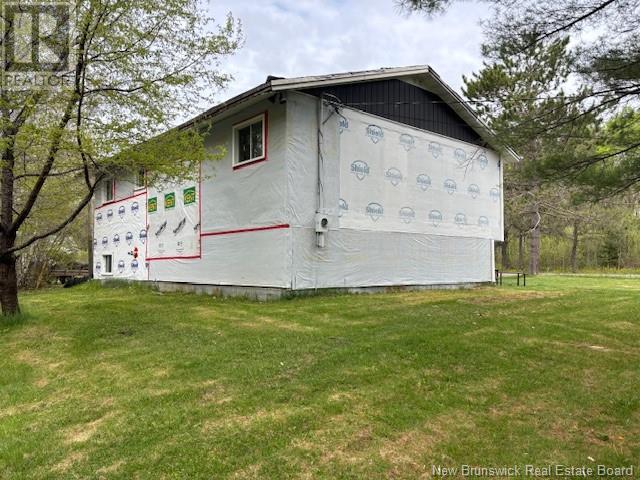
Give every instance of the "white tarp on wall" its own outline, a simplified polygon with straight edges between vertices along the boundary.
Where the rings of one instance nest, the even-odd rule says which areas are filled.
[[[494,152],[346,108],[340,108],[340,116],[327,106],[324,112],[321,197],[318,201],[318,98],[291,92],[285,104],[263,102],[215,125],[206,141],[207,148],[225,147],[225,157],[203,165],[201,187],[197,181],[148,190],[148,194],[101,207],[101,221],[96,220],[96,267],[101,259],[101,252],[114,252],[114,277],[221,285],[267,286],[298,289],[308,288],[432,284],[491,281],[493,275],[492,240],[502,238],[502,204],[498,158]],[[236,170],[231,160],[232,124],[268,110],[268,159]],[[331,217],[326,247],[317,248],[313,218],[318,206]],[[128,251],[137,244],[142,256],[134,273]],[[138,215],[119,217],[121,203],[129,213],[135,200],[138,204]],[[129,230],[133,235],[132,246],[125,244]],[[120,260],[126,261],[122,273],[117,272]],[[113,245],[113,235],[126,240]],[[150,271],[145,270],[145,246]],[[101,246],[102,237],[107,237],[106,247]],[[108,222],[107,210],[113,210]]]
[[[292,236],[292,289],[340,287],[447,284],[467,282],[487,282],[493,279],[493,235],[501,235],[501,197],[490,197],[490,188],[499,188],[501,175],[496,153],[469,144],[399,124],[345,107],[334,108],[326,103],[323,109],[321,172],[321,208],[330,218],[325,248],[317,248],[313,216],[316,208],[318,158],[316,138],[308,133],[318,131],[318,99],[297,93],[288,97],[290,131],[288,173]],[[465,172],[453,156],[456,149],[464,149],[471,158]],[[470,219],[475,214],[478,218],[485,207],[489,213],[483,215],[495,226],[473,225]],[[450,195],[443,186],[446,178],[455,179],[458,189]],[[443,219],[434,226],[428,219],[429,211],[438,209]],[[455,224],[455,215],[462,210],[467,218],[466,224]],[[441,147],[436,157],[427,148],[436,140]],[[423,183],[422,172],[430,175],[431,185]],[[373,202],[378,203],[383,211],[366,208]],[[380,130],[367,130],[368,125],[376,125]],[[477,184],[479,192],[474,188],[467,190],[470,184]]]
[[[150,261],[149,280],[224,285],[289,287],[291,281],[290,238],[285,208],[287,191],[285,155],[286,135],[286,105],[262,101],[214,125],[205,141],[205,146],[213,152],[224,151],[222,158],[206,162],[202,167],[201,188],[201,228],[196,232],[193,227],[197,222],[181,204],[181,189],[164,185],[161,192],[150,190],[149,197],[158,196],[158,214],[149,214],[150,257],[161,255],[161,259]],[[233,125],[262,113],[266,118],[265,139],[268,143],[266,160],[235,168],[233,164]],[[180,253],[176,249],[179,238],[171,232],[186,215],[187,223],[182,230],[184,234],[202,234],[200,251],[194,248],[196,237]],[[176,206],[174,211],[163,211],[164,193],[176,191]],[[157,238],[155,234],[166,220],[167,225]],[[164,252],[158,252],[161,242]]]
[[[145,252],[147,235],[145,221],[145,192],[138,195],[96,208],[94,215],[94,238],[93,242],[94,264],[94,278],[124,278],[142,280],[147,279],[147,272],[145,262]],[[110,275],[105,273],[105,255],[112,255],[112,271]],[[138,259],[131,254],[137,246],[138,252]]]
[[[501,177],[499,157],[492,151],[460,141],[430,133],[346,108],[340,108],[340,114],[334,115],[339,135],[340,180],[339,223],[341,228],[364,230],[424,233],[437,235],[502,239],[502,218]]]

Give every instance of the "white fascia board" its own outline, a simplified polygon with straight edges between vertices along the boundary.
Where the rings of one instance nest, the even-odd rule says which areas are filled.
[[[358,72],[352,72],[337,74],[314,76],[292,78],[280,79],[275,79],[271,81],[271,86],[273,91],[296,89],[311,88],[326,85],[332,85],[393,78],[430,73],[430,67],[424,66],[389,68]]]

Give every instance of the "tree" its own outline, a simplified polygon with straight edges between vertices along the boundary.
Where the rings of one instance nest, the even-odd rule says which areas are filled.
[[[521,47],[539,36],[538,32],[532,31],[518,38],[518,41],[499,45],[497,51],[492,50],[497,46],[489,44],[483,46],[483,52],[486,58],[481,70],[470,77],[464,77],[464,94],[496,133],[502,144],[512,146],[521,156],[523,161],[514,165],[507,165],[505,169],[506,230],[516,230],[519,242],[519,268],[523,268],[523,249],[525,235],[530,237],[529,273],[534,274],[539,272],[541,243],[541,233],[545,211],[549,207],[546,199],[550,196],[559,196],[558,185],[549,184],[539,172],[547,157],[554,156],[583,142],[582,138],[589,135],[593,120],[593,115],[585,115],[576,124],[557,129],[551,134],[541,133],[546,121],[541,118],[552,109],[560,118],[572,114],[575,107],[567,103],[563,88],[575,59],[567,50],[568,38],[536,43],[534,47],[525,50]],[[503,251],[508,252],[508,246],[504,246]]]
[[[556,40],[572,33],[586,32],[590,35],[576,36],[570,52],[576,57],[571,67],[572,83],[577,84],[575,91],[561,98],[562,103],[554,102],[539,111],[534,123],[530,119],[519,123],[518,128],[525,128],[532,134],[551,136],[561,134],[566,128],[582,123],[585,116],[597,116],[602,119],[618,112],[625,104],[637,102],[640,92],[640,0],[568,0],[560,2],[553,0],[525,0],[521,2],[506,0],[485,0],[494,7],[493,17],[484,25],[489,44],[488,53],[499,55],[502,47],[517,45],[522,56],[530,55],[542,43]],[[627,136],[625,131],[633,128],[632,123],[620,125],[616,148],[605,151],[594,149],[592,141],[579,148],[558,152],[546,162],[539,164],[539,174],[548,178],[573,181],[579,179],[584,186],[591,180],[596,195],[613,195],[639,186],[640,176],[631,174],[627,175],[615,168],[619,162],[630,164],[629,157],[640,158],[640,141],[635,135]],[[407,11],[434,15],[446,10],[456,0],[397,0],[398,4]],[[604,189],[600,178],[594,172],[604,165],[615,170]]]
[[[605,121],[602,127],[594,131],[586,153],[585,148],[576,150],[575,155],[570,155],[566,152],[549,158],[545,169],[560,172],[564,170],[571,170],[575,172],[571,178],[585,190],[584,197],[592,199],[601,199],[611,197],[625,192],[637,185],[640,180],[640,112],[630,107],[625,107]],[[592,162],[592,158],[600,158],[600,162]]]
[[[150,173],[148,181],[177,178],[193,175],[197,164],[209,156],[203,145],[202,132],[194,128],[163,131],[211,100],[212,95],[230,79],[216,68],[221,56],[232,54],[241,43],[240,25],[230,15],[218,26],[204,12],[204,6],[197,0],[136,0],[72,0],[69,15],[76,21],[71,28],[72,52],[67,62],[57,62],[53,69],[54,88],[45,88],[33,83],[11,88],[4,83],[0,96],[0,298],[3,314],[19,313],[16,278],[16,257],[21,250],[60,231],[77,217],[91,199],[97,185],[106,177],[122,172],[134,172],[143,167]],[[61,215],[60,221],[41,229],[35,228],[37,212],[52,206],[44,201],[53,195],[72,195],[78,199]],[[3,45],[17,44],[15,24],[17,16],[6,15],[0,21],[5,23]],[[67,35],[57,35],[55,44],[49,46],[55,51],[64,51]],[[2,78],[19,67],[7,56]],[[82,194],[77,191],[78,181],[82,187]]]

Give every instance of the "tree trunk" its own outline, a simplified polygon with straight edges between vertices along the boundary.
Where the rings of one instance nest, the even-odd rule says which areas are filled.
[[[572,242],[571,255],[571,269],[573,273],[577,273],[577,252],[579,236],[579,221],[574,219],[573,230]]]
[[[20,313],[20,309],[18,299],[18,292],[16,268],[16,257],[12,254],[8,254],[0,257],[0,302],[3,315],[12,315]]]
[[[504,230],[504,239],[501,245],[501,261],[503,270],[507,270],[511,268],[511,264],[509,254],[508,248],[509,244],[508,241],[509,239],[508,234],[508,230]]]
[[[530,246],[529,273],[536,276],[539,272],[540,254],[540,243],[541,239],[540,224],[540,215],[536,208],[536,212],[533,213],[533,227],[531,231]]]
[[[14,194],[14,175],[13,170],[15,163],[14,147],[15,143],[15,131],[8,135],[4,129],[1,136],[8,139],[2,152],[2,165],[0,165],[0,252],[5,252],[0,255],[0,304],[3,315],[11,315],[19,313],[18,292],[16,262],[16,257],[13,252],[7,253],[15,244],[16,236],[15,232],[11,227],[13,218]],[[3,110],[2,121],[7,120],[10,116]]]
[[[87,225],[88,237],[87,250],[89,278],[93,278],[94,253],[93,238],[94,238],[93,225],[94,211],[93,213],[92,203],[90,202],[87,208]]]

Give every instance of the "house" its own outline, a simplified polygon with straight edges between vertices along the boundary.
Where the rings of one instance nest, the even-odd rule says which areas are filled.
[[[411,287],[492,282],[494,278],[494,242],[503,240],[503,162],[518,159],[510,149],[500,149],[494,135],[467,105],[428,65],[296,78],[268,77],[266,82],[207,111],[185,123],[184,128],[206,122],[212,126],[205,141],[207,148],[225,147],[225,158],[203,164],[198,181],[145,189],[143,177],[107,180],[95,198],[94,277],[102,279],[113,277],[155,282],[162,287],[265,297],[288,292],[327,288]]]

